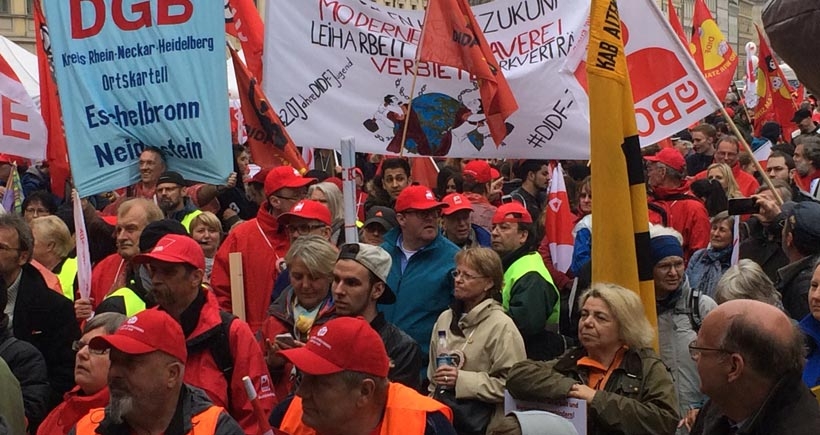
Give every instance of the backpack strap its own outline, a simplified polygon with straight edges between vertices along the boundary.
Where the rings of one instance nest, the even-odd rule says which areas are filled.
[[[187,349],[189,355],[208,350],[211,354],[217,367],[222,373],[228,385],[227,392],[227,400],[226,409],[231,409],[231,383],[234,370],[234,359],[231,351],[230,340],[230,328],[232,323],[237,317],[230,313],[220,310],[220,324],[196,338],[196,339],[187,343]]]
[[[687,300],[687,312],[692,328],[695,332],[698,332],[702,324],[702,318],[700,312],[699,302],[701,294],[700,289],[696,288],[691,288],[689,297]]]

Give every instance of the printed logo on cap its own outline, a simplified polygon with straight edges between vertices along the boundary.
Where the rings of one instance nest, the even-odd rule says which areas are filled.
[[[165,251],[163,249],[170,248],[170,246],[176,242],[176,240],[168,238],[164,238],[159,241],[153,250],[151,251],[152,253]]]
[[[433,192],[428,189],[425,194],[426,199],[430,200],[434,200]]]
[[[383,216],[383,212],[380,210],[376,212],[375,216],[377,217],[381,217]]]
[[[454,204],[462,204],[462,199],[460,195],[456,195],[452,197]]]
[[[301,201],[295,205],[293,209],[294,212],[300,212],[302,209],[305,203],[302,201]]]
[[[128,324],[133,324],[137,322],[138,318],[135,316],[131,316],[127,321]]]
[[[320,328],[316,335],[316,336],[320,337],[324,336],[327,332],[327,328],[326,326],[322,326],[324,327]]]

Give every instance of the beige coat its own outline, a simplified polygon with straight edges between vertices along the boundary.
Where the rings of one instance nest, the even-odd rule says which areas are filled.
[[[432,379],[435,371],[438,340],[437,330],[447,330],[447,350],[452,351],[462,351],[464,356],[464,365],[459,369],[455,392],[456,398],[470,398],[497,404],[490,426],[503,416],[503,400],[507,375],[510,368],[515,364],[526,359],[526,354],[523,339],[513,321],[504,311],[500,303],[489,298],[477,305],[460,320],[459,326],[464,333],[464,338],[452,333],[449,328],[453,313],[452,309],[445,310],[439,317],[433,329],[430,346],[428,372],[428,379]],[[435,385],[430,385],[430,392],[434,391]]]

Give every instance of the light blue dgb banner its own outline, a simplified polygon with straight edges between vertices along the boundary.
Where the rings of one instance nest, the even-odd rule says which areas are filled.
[[[183,174],[186,179],[222,185],[232,169],[225,60],[224,2],[211,0],[61,0],[43,2],[50,33],[54,65],[66,133],[70,162],[75,184],[81,195],[85,196],[133,184],[139,179],[138,160],[143,147],[149,145],[161,148],[167,156],[169,167]]]

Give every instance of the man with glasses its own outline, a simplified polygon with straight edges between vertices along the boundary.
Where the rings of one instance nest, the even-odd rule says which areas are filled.
[[[211,284],[222,308],[229,311],[232,309],[229,258],[230,253],[238,252],[242,254],[246,320],[253,331],[259,330],[267,316],[267,312],[275,282],[284,265],[284,258],[290,246],[290,238],[284,227],[276,219],[306,197],[308,186],[317,180],[303,177],[290,166],[274,167],[265,178],[264,189],[267,201],[260,206],[257,216],[234,227],[222,244],[215,257],[211,279]]]
[[[521,203],[513,202],[499,206],[492,220],[492,249],[501,257],[504,270],[504,286],[501,292],[503,308],[514,321],[524,340],[528,359],[547,361],[560,356],[566,348],[566,344],[562,336],[558,333],[560,306],[559,294],[541,256],[536,250],[538,241],[533,230],[533,220],[529,212]]]
[[[701,390],[710,399],[698,414],[690,431],[691,435],[758,434],[780,434],[803,435],[816,434],[820,423],[820,409],[815,398],[803,382],[801,377],[805,358],[804,342],[801,334],[786,315],[780,309],[762,302],[750,300],[731,300],[720,305],[705,317],[697,338],[689,347],[690,353],[696,364],[701,381]],[[692,420],[683,420],[683,424],[689,426]]]
[[[380,336],[392,364],[387,376],[390,381],[401,383],[417,391],[421,387],[419,374],[423,366],[420,346],[408,335],[392,324],[386,321],[383,314],[378,311],[377,304],[395,304],[396,297],[386,282],[392,262],[389,254],[380,247],[361,243],[352,243],[343,245],[333,271],[333,284],[331,289],[337,316],[363,317]]]
[[[442,210],[442,232],[446,238],[462,249],[474,247],[489,247],[491,242],[491,235],[487,230],[480,226],[472,223],[473,205],[465,195],[457,193],[450,193],[441,200],[449,206]]]
[[[72,342],[80,337],[80,330],[77,323],[71,301],[61,294],[48,288],[41,274],[30,262],[33,246],[33,236],[29,227],[20,216],[13,214],[2,214],[0,218],[0,278],[6,287],[7,300],[3,309],[8,318],[7,327],[17,339],[30,343],[40,351],[45,359],[49,383],[58,397],[73,387],[74,354],[72,350]]]
[[[392,263],[386,283],[396,295],[396,303],[380,306],[387,321],[393,323],[413,338],[422,348],[422,360],[426,361],[432,329],[440,313],[447,309],[452,299],[453,283],[450,273],[455,267],[454,258],[459,248],[440,234],[438,221],[442,210],[447,204],[437,201],[432,191],[424,186],[414,185],[406,188],[398,195],[395,208],[399,225],[384,236],[385,241],[381,246],[391,257]]]
[[[747,197],[753,195],[759,186],[759,184],[755,177],[744,170],[738,162],[741,147],[740,141],[736,136],[728,135],[721,138],[718,143],[714,155],[714,159],[713,163],[724,163],[732,169],[732,173],[742,194]],[[706,179],[708,170],[703,170],[693,177],[696,179]]]

